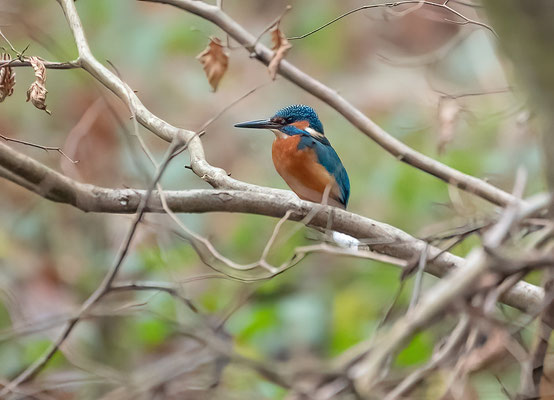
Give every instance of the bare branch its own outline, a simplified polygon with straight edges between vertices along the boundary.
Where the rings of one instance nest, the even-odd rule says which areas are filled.
[[[464,266],[454,271],[434,286],[409,313],[395,323],[389,331],[376,340],[370,351],[370,356],[352,368],[350,374],[355,380],[357,389],[363,394],[368,394],[377,382],[380,371],[388,357],[396,353],[400,346],[408,341],[415,333],[419,331],[456,299],[469,295],[477,290],[477,281],[494,265],[485,247],[494,248],[500,245],[514,223],[527,215],[518,207],[519,203],[515,202],[507,208],[496,225],[487,231],[483,238],[484,248],[477,248],[471,251],[465,260]],[[525,181],[525,175],[520,171],[514,190],[516,195],[521,192]]]
[[[340,113],[351,123],[397,159],[434,176],[454,186],[483,198],[497,205],[506,206],[516,199],[508,193],[480,179],[462,173],[414,150],[392,136],[337,93],[284,59],[280,64],[279,73],[284,77],[326,103]],[[202,2],[190,0],[140,0],[172,5],[197,15],[214,23],[226,32],[260,61],[268,66],[273,56],[273,52],[265,46],[257,42],[255,37],[248,32],[238,23],[220,9],[212,5]],[[443,5],[432,3],[437,7]]]
[[[369,240],[373,251],[399,259],[411,260],[419,256],[427,244],[394,227],[344,210],[300,200],[289,191],[266,188],[256,186],[256,191],[211,190],[164,191],[163,195],[169,208],[174,212],[198,213],[219,211],[251,213],[281,218],[288,210],[292,210],[290,220],[302,221],[309,215],[311,226],[338,231],[359,239]],[[16,172],[15,178],[27,188],[44,197],[53,201],[69,204],[88,212],[135,213],[148,192],[143,190],[129,189],[110,189],[79,183],[0,143],[0,167],[10,172]],[[503,301],[517,308],[530,312],[541,304],[543,293],[541,289],[524,282],[520,282],[503,297]],[[438,276],[443,276],[453,269],[464,265],[464,260],[440,249],[430,246],[428,250],[428,261],[426,265],[426,271]],[[550,195],[545,194],[528,200],[530,206],[523,210],[530,215],[550,203]],[[144,212],[164,212],[159,192],[154,191],[145,206]],[[328,226],[332,212],[332,227]],[[14,177],[13,173],[6,178]]]
[[[411,373],[390,392],[386,395],[385,400],[392,400],[400,398],[411,390],[426,376],[440,366],[440,364],[450,357],[455,350],[462,342],[465,338],[470,325],[470,321],[468,316],[463,314],[458,323],[444,344],[433,354],[429,363]]]
[[[59,70],[81,68],[80,62],[79,58],[75,60],[66,62],[61,62],[43,61],[44,65],[47,69],[61,69]],[[30,61],[26,57],[22,59],[24,60],[14,59],[7,61],[0,61],[0,67],[7,65],[14,67],[30,67],[31,65]]]
[[[165,282],[131,282],[125,283],[113,284],[110,288],[110,292],[123,291],[158,291],[167,293],[181,301],[197,314],[198,310],[191,300],[184,296],[179,293],[179,286],[174,284],[169,284]]]
[[[48,348],[44,354],[40,357],[8,384],[0,391],[0,397],[7,395],[23,383],[34,378],[47,364],[69,336],[83,315],[87,313],[105,294],[109,292],[112,284],[123,263],[128,252],[129,247],[144,213],[149,199],[155,187],[174,155],[174,153],[187,144],[176,138],[167,151],[164,161],[158,169],[156,176],[139,205],[136,214],[119,251],[112,267],[109,271],[100,285],[83,304],[77,315],[73,319],[69,320],[56,341]]]
[[[8,137],[1,134],[0,133],[0,138],[1,138],[6,141],[11,142],[17,143],[28,146],[41,149],[48,152],[49,151],[55,151],[59,153],[68,160],[72,163],[75,164],[79,162],[78,160],[74,160],[72,159],[66,154],[63,151],[60,147],[46,146],[41,145],[21,140]]]
[[[446,2],[442,3],[437,3],[429,1],[419,0],[406,0],[404,1],[398,1],[378,4],[366,5],[349,11],[339,16],[317,28],[303,35],[288,38],[288,40],[297,40],[302,39],[311,35],[350,15],[363,10],[378,8],[392,8],[409,4],[416,4],[416,7],[409,9],[409,13],[415,11],[424,5],[441,8],[446,10],[461,19],[461,21],[444,20],[456,24],[473,24],[484,28],[488,30],[496,36],[498,36],[491,27],[479,21],[474,20],[467,17],[458,11],[448,6]]]

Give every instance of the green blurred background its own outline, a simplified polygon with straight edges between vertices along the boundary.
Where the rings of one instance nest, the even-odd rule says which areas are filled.
[[[215,273],[199,259],[190,244],[171,234],[168,217],[149,215],[118,278],[122,279],[182,282],[184,292],[199,308],[202,318],[165,293],[140,292],[112,295],[100,304],[96,316],[81,323],[68,340],[67,352],[54,358],[40,378],[72,383],[57,389],[68,398],[97,398],[118,386],[101,373],[127,375],[173,353],[187,354],[182,330],[194,329],[201,318],[215,323],[228,316],[224,328],[238,353],[261,361],[276,360],[302,365],[331,359],[362,340],[370,338],[400,288],[398,268],[376,262],[314,254],[290,270],[266,282],[248,283],[205,277]],[[281,107],[295,103],[309,104],[318,111],[327,135],[349,172],[352,189],[349,210],[397,227],[419,237],[481,220],[491,208],[471,195],[448,189],[447,184],[396,160],[354,128],[334,110],[282,78],[271,81],[266,68],[241,48],[229,49],[229,68],[217,91],[213,93],[195,56],[205,48],[211,35],[226,39],[218,28],[197,17],[168,6],[121,0],[79,0],[76,4],[94,55],[107,66],[107,59],[151,111],[172,124],[195,130],[233,101],[254,88],[259,88],[212,123],[202,138],[209,163],[227,170],[234,178],[259,185],[287,188],[274,170],[270,155],[271,133],[233,129],[236,122],[267,117]],[[382,9],[359,12],[305,39],[295,41],[286,59],[334,89],[394,136],[419,151],[462,171],[511,191],[515,169],[523,165],[529,173],[528,194],[545,189],[535,129],[524,98],[510,82],[510,70],[496,53],[494,37],[487,30],[446,23],[440,10],[422,9],[404,16]],[[69,206],[50,203],[6,181],[1,181],[0,236],[0,377],[11,379],[42,353],[58,332],[61,322],[93,292],[108,269],[130,223],[131,216],[86,214]],[[25,102],[25,89],[34,81],[31,68],[18,68],[15,94],[0,105],[0,133],[9,137],[60,147],[80,163],[73,165],[58,155],[13,144],[16,149],[79,181],[109,187],[145,187],[154,171],[132,134],[134,128],[126,107],[82,70],[47,71],[49,116]],[[62,12],[56,1],[4,0],[0,6],[0,28],[19,50],[31,44],[26,53],[59,62],[76,58],[76,49]],[[225,0],[223,9],[257,36],[290,3],[293,7],[280,25],[287,36],[300,35],[365,2]],[[277,220],[253,215],[215,213],[180,216],[185,225],[210,239],[224,255],[244,264],[258,260]],[[223,371],[220,384],[209,393],[214,398],[282,399],[288,392],[238,363],[230,363]],[[418,335],[393,362],[400,374],[427,361],[437,340],[456,322],[447,319],[436,328]],[[174,161],[161,179],[165,189],[208,188],[207,184],[184,167],[188,162],[185,154]],[[518,387],[514,369],[506,365],[500,371],[482,373],[473,380],[474,390],[484,398],[503,398],[494,374],[502,376],[506,385]],[[277,264],[290,258],[296,246],[312,243],[303,229],[284,241],[296,224],[286,223],[269,259]],[[140,131],[159,161],[167,145],[140,127]],[[408,280],[392,313],[392,318],[405,312],[412,291]],[[493,91],[510,87],[510,91],[445,100],[444,96]],[[468,240],[453,251],[464,256],[475,241]],[[437,144],[451,132],[453,138],[441,155]],[[455,110],[453,120],[449,120],[444,104]],[[418,395],[430,399],[431,384]],[[462,8],[467,14],[480,18],[473,9]],[[426,275],[424,284],[427,288],[435,279]]]

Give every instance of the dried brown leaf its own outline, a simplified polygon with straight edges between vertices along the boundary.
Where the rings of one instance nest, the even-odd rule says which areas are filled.
[[[214,37],[210,38],[210,42],[206,49],[199,54],[196,58],[201,62],[207,78],[214,91],[216,90],[220,81],[228,68],[228,55],[225,53],[224,48],[221,42],[218,38]]]
[[[277,25],[275,29],[271,31],[272,43],[273,44],[272,49],[274,51],[274,55],[269,64],[268,69],[272,80],[275,79],[280,62],[284,58],[288,51],[292,46]]]
[[[45,86],[46,78],[46,69],[43,62],[37,57],[34,56],[29,58],[29,62],[30,62],[34,70],[36,79],[30,87],[27,92],[27,98],[26,102],[30,100],[33,105],[37,108],[44,111],[49,114],[52,114],[46,107],[45,100],[46,102],[46,95],[48,92]]]
[[[15,76],[15,71],[9,66],[5,66],[0,68],[0,103],[8,96],[12,96],[13,92],[16,81]],[[11,60],[10,54],[3,53],[0,57],[0,61],[7,61]]]
[[[442,98],[439,104],[439,113],[438,117],[439,121],[438,142],[437,146],[439,154],[444,154],[447,145],[454,139],[456,126],[460,111],[460,107],[455,99],[446,98]]]

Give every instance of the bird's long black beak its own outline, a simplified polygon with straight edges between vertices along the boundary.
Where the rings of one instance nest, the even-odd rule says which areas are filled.
[[[269,120],[271,119],[266,119],[264,120],[258,120],[240,123],[234,125],[235,127],[242,128],[267,129],[278,129],[282,127],[283,125],[273,121]]]

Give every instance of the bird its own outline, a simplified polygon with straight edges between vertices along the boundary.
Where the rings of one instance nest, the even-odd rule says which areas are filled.
[[[347,208],[350,192],[350,184],[348,175],[341,160],[325,135],[323,126],[316,112],[309,105],[297,104],[285,107],[277,111],[271,118],[239,123],[233,125],[238,128],[265,129],[271,130],[276,135],[272,147],[272,157],[275,168],[278,173],[297,196],[302,199],[318,203],[323,203],[343,209]]]

